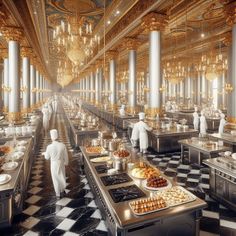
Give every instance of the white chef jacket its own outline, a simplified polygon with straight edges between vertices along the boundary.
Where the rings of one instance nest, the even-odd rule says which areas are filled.
[[[194,112],[193,115],[193,121],[194,129],[198,130],[199,124],[199,116],[197,112]]]
[[[219,134],[223,134],[224,130],[224,127],[226,123],[226,120],[223,118],[220,119],[219,129],[218,130]]]
[[[47,107],[43,107],[42,109],[43,117],[43,126],[45,130],[46,128],[46,131],[49,127],[50,116],[49,109]]]
[[[56,100],[55,99],[52,103],[53,110],[56,114],[57,110],[58,104]]]
[[[66,165],[68,165],[68,155],[66,147],[63,143],[57,141],[53,141],[49,146],[48,144],[45,155],[45,159],[49,160],[50,158],[51,164],[51,173],[54,189],[56,193],[56,196],[60,196],[60,192],[61,193],[65,190],[66,186],[65,166]]]
[[[146,150],[148,147],[148,138],[147,131],[151,130],[152,128],[148,126],[145,122],[141,120],[137,124],[136,122],[139,134],[139,138],[140,150]]]
[[[206,134],[207,126],[207,124],[205,116],[202,115],[200,118],[200,133],[202,134]]]

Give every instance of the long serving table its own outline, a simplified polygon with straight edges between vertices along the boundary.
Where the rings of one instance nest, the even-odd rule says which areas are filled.
[[[214,134],[210,134],[210,138],[211,137],[216,140],[220,140],[229,145],[232,147],[232,151],[235,152],[236,152],[236,136],[232,135],[229,133],[225,133],[221,134],[217,133],[212,133]]]
[[[115,113],[111,111],[107,111],[90,104],[83,104],[83,108],[88,110],[92,113],[103,119],[114,126],[119,128],[122,129],[126,129],[128,128],[125,121],[131,119],[137,119],[138,117],[138,115],[131,115],[127,114],[123,116],[122,116],[117,113]]]
[[[185,149],[189,150],[188,151],[188,158],[190,163],[197,163],[200,165],[203,159],[206,159],[215,157],[219,156],[219,154],[220,152],[231,151],[231,148],[227,146],[219,146],[217,142],[202,141],[197,139],[194,140],[190,139],[182,139],[184,140],[179,140],[179,142],[181,146],[181,157],[182,161],[183,161]],[[207,144],[208,142],[209,144],[209,145]]]
[[[179,112],[165,112],[168,118],[169,117],[175,119],[177,121],[181,120],[182,119],[186,119],[189,126],[193,127],[193,112],[183,112],[177,111]],[[208,126],[207,129],[208,132],[213,132],[217,131],[219,126],[220,120],[220,118],[212,118],[206,117],[207,125]]]
[[[182,130],[178,130],[175,128],[171,128],[170,130],[162,129],[158,129],[150,131],[148,131],[149,146],[153,148],[156,151],[160,153],[167,152],[179,151],[181,147],[179,143],[178,142],[179,140],[189,138],[194,136],[198,136],[198,131],[193,129]],[[134,124],[139,120],[127,120],[128,132],[130,138]]]
[[[11,179],[8,183],[0,185],[0,227],[10,226],[12,219],[12,217],[22,211],[24,195],[25,191],[26,192],[30,174],[32,164],[33,160],[32,156],[33,148],[33,138],[29,139],[25,139],[27,140],[26,150],[22,159],[18,161],[18,166],[15,170],[7,171],[3,171],[2,174],[7,174],[11,175]],[[12,141],[8,141],[5,145],[13,146]]]
[[[133,214],[129,206],[129,201],[124,201],[115,203],[109,193],[110,189],[127,186],[134,184],[140,188],[145,193],[147,197],[154,197],[154,192],[147,191],[143,186],[142,180],[134,178],[130,175],[132,181],[128,183],[118,184],[117,185],[105,186],[101,180],[101,176],[107,176],[110,174],[98,174],[95,167],[102,164],[95,164],[91,162],[91,156],[86,151],[84,147],[80,147],[84,157],[85,172],[90,185],[95,197],[96,202],[103,215],[106,224],[109,230],[109,235],[126,236],[124,235],[135,236],[139,236],[143,235],[148,236],[154,235],[171,236],[179,235],[184,236],[199,235],[199,222],[201,215],[201,210],[208,205],[202,200],[196,197],[196,200],[191,202],[152,213],[139,216]],[[132,152],[132,161],[138,160],[136,154]],[[130,173],[125,171],[124,171],[119,173]],[[171,181],[174,186],[175,183]]]

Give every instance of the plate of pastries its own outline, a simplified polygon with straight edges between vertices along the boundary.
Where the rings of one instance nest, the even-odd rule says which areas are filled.
[[[144,184],[143,182],[145,188],[149,190],[158,191],[156,190],[161,190],[172,187],[172,185],[170,181],[165,178],[161,176],[154,176],[156,175],[149,177],[148,179],[144,181]]]
[[[100,154],[104,151],[103,147],[99,146],[88,146],[90,147],[86,147],[86,152],[90,154]]]
[[[195,196],[191,193],[184,189],[183,187],[179,186],[175,186],[168,189],[163,190],[156,193],[156,196],[159,197],[163,198],[166,202],[168,206],[175,206],[183,204],[196,200],[196,196]]]
[[[130,207],[135,215],[143,215],[166,209],[168,206],[164,199],[160,197],[151,197],[143,199],[135,200],[129,203]]]
[[[0,146],[0,151],[6,154],[7,154],[12,151],[12,148],[9,146]]]
[[[146,164],[147,163],[141,162],[139,165],[139,166],[133,168],[131,172],[131,175],[136,178],[142,179],[146,179],[151,177],[152,176],[158,176],[160,175],[160,171],[156,168]]]

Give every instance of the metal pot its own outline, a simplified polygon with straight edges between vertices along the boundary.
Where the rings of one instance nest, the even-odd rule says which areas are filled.
[[[92,143],[91,141],[92,145],[93,146],[99,146],[100,142],[100,140],[98,139],[92,139]]]
[[[119,140],[112,140],[110,141],[109,142],[109,151],[112,151],[110,152],[115,151],[118,149],[120,141],[119,143]]]
[[[109,147],[109,140],[107,139],[101,139],[101,145],[104,149],[108,149]]]

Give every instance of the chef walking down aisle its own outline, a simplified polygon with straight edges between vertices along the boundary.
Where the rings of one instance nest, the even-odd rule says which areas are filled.
[[[68,155],[66,147],[63,143],[56,141],[58,138],[58,131],[55,129],[51,129],[50,132],[52,143],[48,145],[46,151],[45,155],[45,159],[49,160],[50,158],[51,163],[50,167],[51,171],[51,173],[54,189],[57,197],[62,197],[65,192],[64,192],[66,187],[66,183],[65,166],[68,165]]]
[[[140,152],[145,153],[147,152],[148,144],[148,136],[147,131],[149,131],[153,129],[147,125],[144,121],[145,117],[145,113],[141,113],[143,112],[139,113],[139,122],[137,123],[137,127],[139,135],[139,142],[140,148]]]
[[[46,104],[42,107],[43,119],[43,126],[45,133],[46,133],[49,127],[50,118],[50,114],[49,109],[47,104]]]

